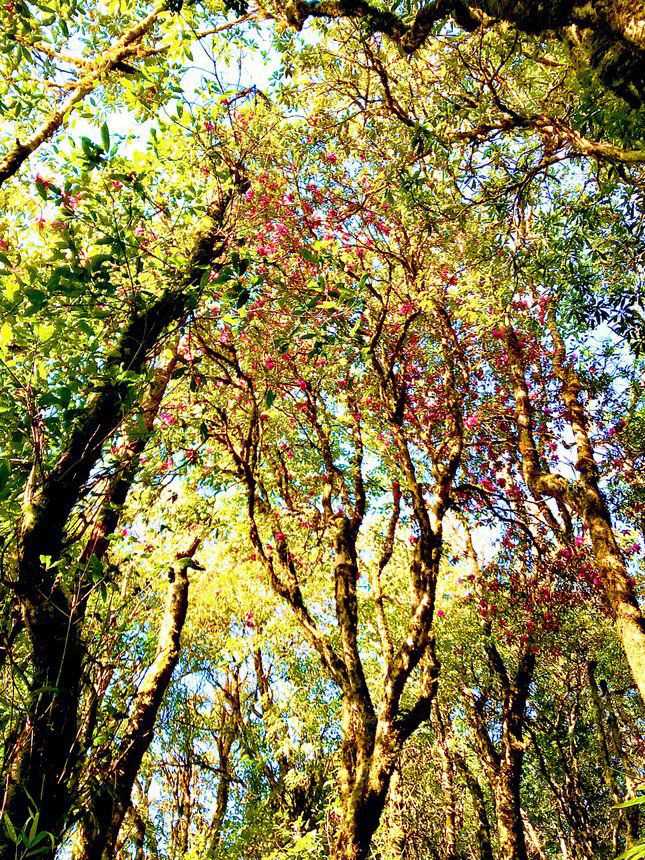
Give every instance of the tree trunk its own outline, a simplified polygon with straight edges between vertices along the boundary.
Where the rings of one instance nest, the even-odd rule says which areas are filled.
[[[381,722],[366,728],[354,719],[356,711],[350,702],[343,701],[343,730],[342,759],[339,777],[341,800],[341,817],[333,855],[336,860],[366,860],[370,852],[371,841],[379,825],[386,803],[391,780],[402,748],[402,741],[399,733]]]
[[[445,727],[439,707],[435,707],[434,713],[435,719],[434,721],[438,737],[438,754],[440,762],[440,775],[443,800],[444,818],[443,850],[442,854],[445,860],[455,860],[457,853],[457,819],[455,794],[453,757],[448,746]]]
[[[610,513],[599,485],[599,473],[588,429],[588,419],[580,398],[582,387],[575,371],[567,360],[564,342],[552,317],[548,323],[554,343],[553,366],[562,386],[562,399],[575,440],[577,451],[576,469],[579,476],[575,482],[543,469],[534,436],[533,410],[526,381],[521,344],[512,328],[507,327],[507,349],[509,355],[514,394],[520,454],[525,481],[536,498],[552,497],[564,502],[579,513],[589,533],[595,560],[602,578],[605,596],[613,617],[629,665],[643,700],[645,701],[645,620],[641,612],[634,588],[613,530]]]
[[[116,371],[128,370],[128,375],[139,375],[145,368],[151,352],[169,325],[183,318],[190,307],[190,292],[198,286],[205,269],[226,247],[221,227],[233,194],[229,191],[208,216],[205,224],[196,234],[195,242],[181,286],[166,291],[148,309],[136,315],[127,326],[116,349],[106,361],[104,381],[79,418],[62,455],[40,486],[36,486],[37,470],[34,466],[25,491],[25,505],[18,536],[17,575],[14,586],[31,651],[32,688],[27,708],[30,742],[22,747],[16,769],[18,780],[8,790],[5,811],[18,833],[28,833],[36,811],[39,816],[38,831],[49,833],[54,846],[64,833],[73,804],[80,760],[78,715],[80,708],[83,649],[78,608],[64,592],[56,565],[64,558],[67,520],[82,498],[88,479],[102,455],[104,444],[123,420],[133,384]],[[13,858],[16,846],[3,831],[0,835],[0,860]],[[54,855],[54,848],[40,855],[45,860]],[[246,181],[236,176],[238,186]]]
[[[79,845],[74,860],[110,860],[125,815],[130,805],[132,789],[144,756],[153,738],[155,720],[179,657],[180,649],[180,638],[186,616],[188,601],[188,564],[200,543],[196,539],[189,550],[178,557],[172,572],[155,658],[134,699],[130,715],[123,728],[121,741],[110,762],[97,776],[95,788],[81,821]]]
[[[470,794],[476,821],[476,834],[479,856],[479,860],[494,860],[493,855],[490,824],[485,801],[484,793],[479,782],[468,766],[464,758],[460,756],[456,756],[457,765],[463,775]]]
[[[521,811],[520,789],[521,767],[521,760],[511,756],[508,761],[502,763],[500,770],[493,783],[500,850],[499,854],[500,860],[528,860],[525,836]]]

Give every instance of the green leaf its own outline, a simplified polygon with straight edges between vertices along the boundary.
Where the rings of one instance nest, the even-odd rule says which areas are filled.
[[[301,256],[306,260],[312,263],[317,262],[317,257],[313,252],[306,248],[301,248],[300,251]]]
[[[9,462],[6,460],[0,460],[0,492],[4,489],[8,482],[11,470]]]
[[[614,805],[613,808],[618,809],[628,808],[637,805],[645,804],[645,795],[641,795],[630,799],[626,801],[619,804]]]
[[[40,309],[44,303],[46,298],[46,294],[40,290],[32,289],[26,289],[25,292],[30,302],[35,309]]]
[[[50,339],[53,334],[55,330],[55,326],[48,324],[37,324],[34,328],[36,334],[38,338],[42,343]]]
[[[28,839],[30,845],[33,845],[37,835],[38,831],[39,816],[39,812],[37,811],[34,816],[29,830]]]
[[[642,860],[645,856],[645,843],[642,842],[631,847],[617,857],[616,860]]]
[[[266,394],[265,399],[266,406],[270,408],[273,404],[276,398],[276,394],[272,390],[268,390]]]
[[[12,822],[7,813],[5,813],[3,817],[3,824],[6,832],[9,837],[14,844],[18,844],[19,840],[18,835]]]
[[[101,139],[104,150],[108,152],[110,148],[110,135],[108,126],[106,121],[101,125]]]

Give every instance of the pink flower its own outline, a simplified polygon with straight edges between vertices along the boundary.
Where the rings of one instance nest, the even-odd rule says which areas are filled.
[[[286,535],[282,532],[277,532],[275,535],[275,540],[278,541],[284,541],[286,537]]]
[[[437,616],[441,618],[443,618],[445,615],[445,611],[441,609],[437,610]]]
[[[265,366],[267,370],[271,370],[275,368],[275,363],[274,359],[269,357],[265,359]]]

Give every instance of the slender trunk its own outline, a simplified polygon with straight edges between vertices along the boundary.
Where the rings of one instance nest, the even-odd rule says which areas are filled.
[[[450,752],[447,741],[445,728],[439,707],[435,707],[434,713],[438,739],[438,749],[440,764],[440,775],[442,791],[444,816],[443,853],[444,860],[455,860],[457,852],[457,821],[454,776],[454,770],[453,757]]]
[[[81,822],[79,845],[74,860],[108,860],[112,857],[123,819],[130,805],[132,789],[144,755],[152,742],[155,720],[179,658],[181,634],[186,616],[188,601],[188,565],[200,542],[196,540],[187,552],[179,556],[173,567],[155,658],[134,699],[130,715],[123,728],[121,740],[108,766],[98,775],[97,784]]]
[[[101,509],[92,526],[89,538],[81,556],[81,563],[88,564],[93,556],[102,561],[109,547],[109,539],[117,527],[122,509],[139,467],[139,459],[150,439],[161,404],[177,362],[176,341],[170,358],[156,370],[148,392],[142,402],[140,414],[141,421],[137,423],[136,432],[126,436],[118,452],[119,465],[110,477],[101,501]],[[81,599],[86,596],[87,586],[80,595]]]
[[[607,786],[612,795],[614,804],[618,804],[635,795],[638,786],[629,774],[629,764],[625,760],[621,738],[616,716],[612,706],[611,695],[606,680],[596,681],[596,662],[590,661],[587,665],[587,674],[597,732],[601,750],[603,769]],[[613,841],[617,850],[624,823],[625,837],[625,848],[631,848],[638,840],[639,823],[638,806],[617,811]],[[625,782],[624,787],[619,783],[618,776],[622,769],[625,773]],[[606,702],[606,709],[601,696],[601,690]]]
[[[132,840],[134,852],[133,860],[144,860],[145,852],[144,847],[146,831],[145,821],[136,808],[137,807],[130,805],[130,815],[132,819],[133,829],[133,838]]]
[[[493,855],[490,823],[486,807],[484,793],[479,782],[468,766],[464,758],[457,755],[456,762],[466,782],[471,799],[476,823],[476,835],[478,848],[479,860],[494,860]]]
[[[533,853],[539,860],[548,860],[543,848],[539,834],[533,825],[525,811],[521,809],[521,814],[524,825],[524,829]]]
[[[595,837],[588,818],[575,771],[561,750],[562,760],[563,778],[557,778],[552,775],[541,749],[535,731],[530,730],[532,744],[540,770],[554,798],[558,815],[558,837],[563,850],[563,860],[568,860],[566,855],[570,852],[573,856],[582,860],[594,860],[598,855]],[[567,829],[566,835],[561,825],[566,821]]]
[[[533,410],[525,377],[522,349],[516,334],[511,328],[507,328],[507,344],[514,392],[519,444],[524,478],[532,493],[538,498],[548,496],[562,500],[578,511],[589,533],[595,560],[602,578],[605,596],[613,617],[629,665],[641,695],[645,702],[645,620],[641,612],[634,588],[613,530],[610,512],[599,484],[599,473],[588,429],[588,418],[580,399],[582,387],[575,371],[567,361],[565,346],[552,318],[549,326],[554,342],[553,365],[562,387],[562,400],[568,412],[568,419],[576,441],[578,479],[572,483],[562,476],[543,470],[534,437]]]
[[[174,831],[170,856],[182,860],[188,852],[190,833],[190,826],[192,815],[192,805],[191,788],[192,768],[190,764],[182,763],[179,770],[178,779],[178,798],[177,821]]]
[[[521,801],[520,792],[526,743],[523,738],[528,693],[535,669],[535,656],[529,642],[524,646],[515,675],[511,677],[492,638],[488,638],[485,645],[489,663],[499,680],[503,693],[501,705],[501,736],[497,745],[491,738],[485,716],[486,697],[473,698],[473,711],[475,734],[482,760],[488,767],[495,802],[497,829],[500,847],[500,860],[528,860],[526,842],[521,811]]]
[[[210,826],[210,838],[208,848],[208,858],[215,858],[218,853],[221,841],[224,822],[228,807],[231,778],[228,771],[229,765],[228,751],[225,755],[220,748],[219,761],[220,778],[218,783],[215,806]]]

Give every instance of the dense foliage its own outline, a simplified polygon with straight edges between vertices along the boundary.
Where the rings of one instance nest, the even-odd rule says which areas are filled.
[[[535,3],[450,2],[381,4],[358,0],[280,3],[8,0],[0,14],[0,603],[0,727],[2,758],[0,860],[34,857],[303,860],[585,860],[645,857],[645,622],[642,612],[645,509],[643,244],[645,11],[641,2]]]

